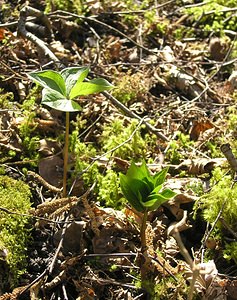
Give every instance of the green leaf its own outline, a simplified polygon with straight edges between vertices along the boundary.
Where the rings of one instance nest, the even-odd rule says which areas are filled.
[[[178,194],[174,192],[170,189],[168,188],[166,189],[164,189],[160,194],[167,199],[170,199],[176,196]]]
[[[158,194],[161,189],[163,185],[163,184],[156,186],[152,191],[151,193],[154,194]]]
[[[65,96],[66,96],[66,88],[65,83],[63,78],[59,73],[52,70],[48,70],[44,71],[32,72],[28,74],[28,77],[32,80],[37,83],[41,86],[48,89],[51,89],[58,92]]]
[[[103,91],[112,89],[114,86],[110,84],[107,80],[100,78],[96,79],[94,79],[88,82],[82,82],[78,81],[73,87],[70,92],[70,99],[72,99],[78,96],[87,95],[95,93],[98,93]]]
[[[67,98],[69,98],[70,92],[77,82],[82,82],[87,76],[89,72],[89,68],[87,67],[70,67],[62,70],[60,73],[62,76],[65,82],[66,88],[66,92]]]
[[[120,174],[120,181],[121,189],[125,197],[129,202],[137,211],[141,212],[145,209],[144,208],[141,203],[139,198],[139,190],[137,190],[138,186],[137,184],[135,188],[133,185],[126,175],[122,174]]]
[[[151,176],[147,167],[144,161],[143,161],[141,166],[137,166],[134,162],[132,162],[127,172],[126,176],[130,177],[131,178],[142,180],[145,178],[147,178],[151,177]]]
[[[155,187],[163,184],[165,181],[168,170],[168,166],[167,168],[165,168],[159,172],[154,175],[154,185]]]
[[[75,101],[66,99],[62,94],[54,90],[44,88],[42,92],[42,104],[44,104],[54,109],[66,112],[73,112],[81,110],[81,106],[76,102]]]
[[[147,209],[152,210],[156,210],[158,208],[164,203],[170,199],[168,199],[166,198],[160,194],[152,194],[150,195],[149,196],[147,200],[149,201],[147,201],[142,203]]]

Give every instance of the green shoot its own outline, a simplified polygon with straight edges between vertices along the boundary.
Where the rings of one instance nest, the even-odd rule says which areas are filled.
[[[75,98],[82,96],[98,93],[103,91],[112,89],[114,87],[107,80],[100,78],[93,79],[86,82],[84,82],[89,72],[89,67],[70,67],[64,69],[59,72],[51,70],[41,71],[29,73],[28,76],[29,78],[38,84],[43,87],[42,94],[42,103],[54,109],[66,112],[66,126],[64,150],[64,164],[63,187],[63,197],[67,197],[67,188],[66,190],[67,182],[68,155],[69,141],[69,126],[70,122],[69,113],[79,111],[81,110],[81,106],[76,102]]]

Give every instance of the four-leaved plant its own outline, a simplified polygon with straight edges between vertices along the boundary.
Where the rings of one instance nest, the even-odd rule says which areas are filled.
[[[112,89],[114,87],[107,80],[100,78],[84,81],[89,73],[89,67],[70,67],[62,70],[58,72],[51,70],[32,72],[28,74],[29,78],[43,87],[42,94],[42,103],[54,109],[66,112],[66,130],[65,134],[64,157],[64,165],[63,188],[63,196],[67,195],[66,187],[67,179],[68,152],[69,144],[69,112],[75,112],[81,110],[81,106],[79,104],[75,99],[80,96],[85,96],[90,94],[102,92],[103,91]]]
[[[172,198],[177,194],[170,189],[163,187],[166,179],[168,168],[165,168],[159,172],[154,175],[151,175],[144,160],[139,168],[133,161],[125,176],[124,174],[120,174],[120,184],[123,194],[133,208],[139,212],[143,213],[142,225],[140,230],[142,251],[145,251],[146,247],[146,239],[145,234],[147,217],[148,211],[156,210],[160,206],[165,202]]]

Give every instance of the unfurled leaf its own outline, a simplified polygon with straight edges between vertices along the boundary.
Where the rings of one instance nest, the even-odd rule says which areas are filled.
[[[66,88],[66,94],[68,99],[70,98],[69,96],[72,89],[75,85],[76,83],[81,82],[86,78],[89,72],[89,68],[87,67],[69,67],[71,68],[66,68],[61,71],[60,73],[62,76],[65,82]]]
[[[122,191],[125,197],[129,202],[137,211],[142,212],[144,209],[140,201],[139,200],[138,194],[135,191],[134,193],[134,189],[131,188],[131,183],[126,176],[127,175],[120,174],[120,183]]]
[[[95,79],[88,82],[82,82],[78,81],[71,90],[70,93],[70,99],[72,99],[78,96],[85,95],[83,96],[95,93],[98,93],[103,91],[112,89],[114,86],[104,79],[100,78],[96,79]]]
[[[69,112],[73,112],[77,111],[81,109],[80,105],[76,102],[71,100],[78,96],[101,92],[105,90],[109,90],[114,87],[109,82],[104,79],[98,78],[99,79],[94,79],[88,82],[82,82],[87,76],[89,72],[89,67],[70,67],[62,70],[58,72],[51,70],[33,72],[27,75],[31,79],[43,87],[42,96],[42,103],[52,108],[62,111]]]
[[[126,175],[120,174],[120,183],[122,191],[125,197],[134,208],[140,212],[147,210],[154,210],[156,209],[165,202],[177,194],[169,189],[165,189],[161,192],[166,176],[168,169],[166,168],[161,171],[153,176],[150,173],[144,161],[143,161],[141,166],[139,167],[133,162],[128,170]]]
[[[71,100],[70,102],[68,99],[67,99],[61,94],[56,91],[44,88],[42,92],[42,104],[44,104],[54,109],[66,112],[73,112],[81,110],[81,106],[76,102]]]
[[[164,169],[154,175],[154,184],[155,186],[162,185],[165,181],[168,170],[168,168],[164,168]]]
[[[51,70],[45,70],[47,71],[43,71],[33,72],[29,73],[28,76],[29,78],[37,83],[44,88],[51,89],[60,93],[64,96],[66,96],[66,88],[65,84],[64,79],[58,72]]]
[[[152,194],[148,197],[148,201],[144,202],[143,205],[149,210],[155,210],[160,207],[163,203],[165,203],[168,199],[166,198],[160,194]]]
[[[172,190],[167,188],[168,189],[164,189],[160,194],[168,200],[176,196],[177,193],[173,192]]]

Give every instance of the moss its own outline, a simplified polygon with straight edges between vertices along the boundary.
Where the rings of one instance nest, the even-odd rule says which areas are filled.
[[[70,140],[69,151],[70,152],[73,163],[73,168],[74,168],[72,177],[82,176],[83,179],[86,185],[88,185],[96,180],[98,173],[98,168],[96,163],[91,167],[84,174],[84,170],[89,167],[92,162],[93,159],[96,155],[96,150],[93,145],[93,144],[88,143],[84,143],[79,140],[79,132],[77,127],[75,130],[73,130],[70,136]]]
[[[144,73],[138,72],[133,74],[132,75],[130,71],[126,73],[120,73],[116,74],[116,80],[114,83],[116,87],[112,92],[115,97],[121,102],[126,104],[127,103],[131,104],[132,103],[136,101],[141,101],[149,90],[150,89],[149,84],[149,79],[144,76]]]
[[[220,211],[221,213],[221,217],[229,227],[235,232],[237,231],[237,186],[235,183],[232,187],[233,181],[231,175],[225,175],[223,171],[219,168],[216,168],[213,173],[213,177],[211,182],[212,187],[210,192],[201,197],[200,203],[196,203],[195,209],[199,208],[203,215],[204,219],[212,225],[213,225],[219,216]],[[219,218],[212,233],[215,239],[222,240],[224,256],[229,259],[231,258],[237,263],[237,243],[226,243],[225,240],[227,233],[225,228]]]
[[[185,9],[185,12],[190,15],[193,21],[198,22],[199,26],[199,28],[204,30],[205,31],[222,31],[226,29],[235,31],[237,29],[236,24],[236,16],[232,16],[232,12],[223,12],[222,10],[226,8],[227,6],[231,7],[234,1],[227,1],[213,0],[215,1],[205,3],[204,5],[200,6],[193,7]],[[206,14],[206,12],[211,12],[210,14]]]
[[[14,108],[13,99],[14,101],[14,96],[12,92],[4,92],[4,90],[2,89],[0,89],[0,105],[1,109],[10,109]]]
[[[19,134],[22,141],[23,148],[23,152],[21,156],[22,161],[23,160],[36,160],[37,162],[39,155],[38,150],[40,137],[35,134],[35,131],[37,127],[36,123],[34,127],[34,119],[36,116],[36,111],[35,113],[36,107],[36,97],[38,92],[38,88],[34,88],[22,104],[21,109],[22,107],[22,113],[23,115],[22,120],[19,126]],[[36,166],[36,164],[32,163],[33,166]]]
[[[118,146],[130,138],[132,133],[136,129],[138,122],[137,120],[132,120],[130,124],[126,125],[123,121],[119,119],[115,119],[112,123],[108,125],[104,125],[103,130],[100,141],[101,142],[103,151],[107,152]],[[144,157],[145,151],[147,151],[147,146],[145,140],[142,138],[140,129],[138,129],[131,140],[127,143],[115,150],[113,154],[120,157],[120,158],[128,160],[134,158],[132,159],[137,159],[140,157]]]
[[[75,13],[78,14],[80,14],[84,8],[84,4],[83,6],[84,0],[65,0],[67,1],[61,0],[46,0],[46,5],[45,12],[49,12],[57,10],[62,10]]]
[[[98,199],[102,205],[103,205],[114,208],[115,209],[120,209],[124,207],[123,199],[125,203],[125,198],[122,198],[122,193],[120,188],[119,179],[119,174],[114,171],[110,169],[107,171],[105,175],[101,175],[97,178],[98,180]]]
[[[236,183],[232,188],[232,180],[231,176],[224,176],[223,172],[218,168],[214,171],[214,177],[212,180],[213,186],[210,192],[203,196],[202,199],[203,215],[206,221],[213,223],[216,219],[218,214],[222,209],[222,217],[233,230],[237,230],[237,187]],[[217,184],[215,178],[219,178],[220,174],[222,174],[222,177]],[[222,227],[220,221],[216,226]]]
[[[230,243],[226,243],[225,246],[225,250],[223,252],[223,256],[226,260],[231,261],[229,260],[233,259],[236,265],[237,263],[237,242],[232,242]]]
[[[26,248],[29,241],[29,227],[28,229],[29,218],[20,214],[27,214],[31,206],[30,200],[31,194],[29,187],[25,183],[20,180],[15,180],[7,176],[0,175],[0,205],[1,207],[13,212],[17,214],[10,214],[4,211],[0,211],[0,233],[1,249],[6,249],[7,253],[6,260],[9,266],[10,274],[5,276],[6,280],[11,277],[10,283],[9,281],[8,284],[15,285],[20,275],[24,272],[26,265]]]

